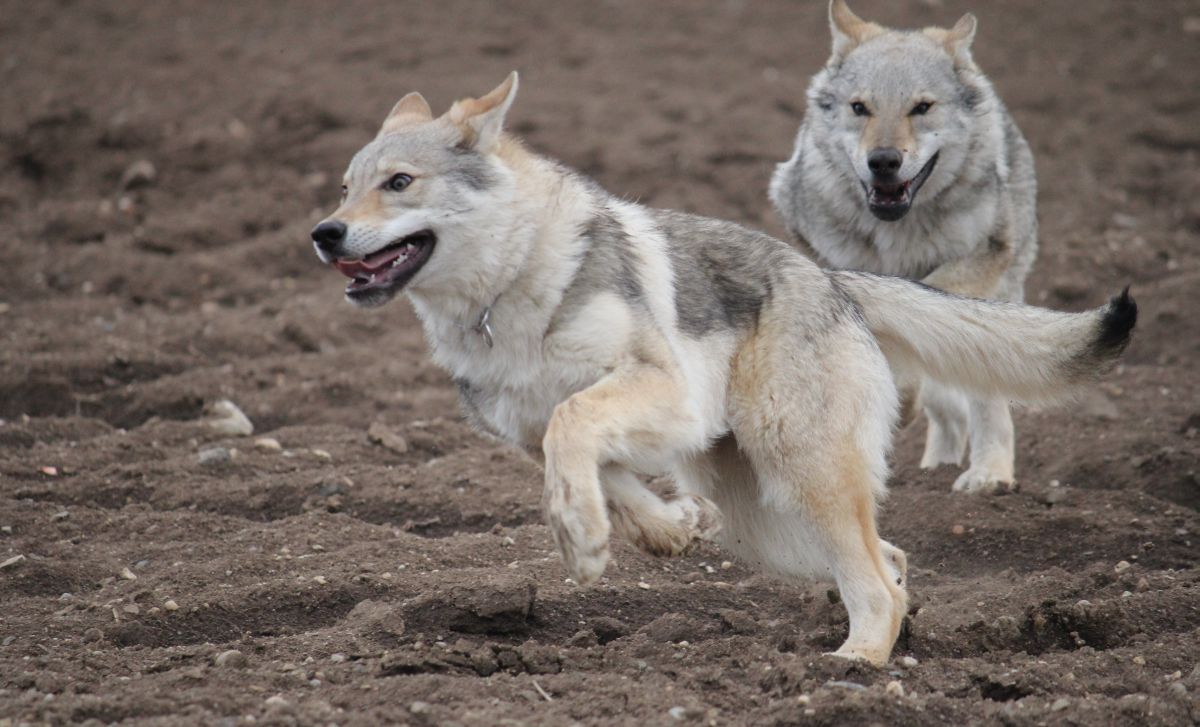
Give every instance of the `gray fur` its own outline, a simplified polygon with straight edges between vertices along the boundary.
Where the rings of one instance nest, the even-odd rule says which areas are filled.
[[[688,336],[701,337],[717,330],[750,328],[755,324],[763,307],[771,298],[775,270],[789,252],[776,240],[733,224],[669,211],[654,211],[653,216],[668,243],[667,248],[675,279],[675,303],[678,326]]]
[[[948,55],[918,33],[890,32],[883,37],[871,40],[839,62],[832,62],[814,77],[808,92],[809,106],[798,134],[792,159],[777,168],[770,195],[785,225],[801,246],[827,265],[921,278],[947,259],[935,250],[914,250],[902,255],[879,250],[876,236],[909,234],[912,238],[934,239],[948,215],[1000,198],[1001,202],[994,225],[964,247],[986,247],[988,236],[1003,235],[1014,250],[1014,263],[1002,286],[1004,299],[1021,300],[1024,279],[1036,255],[1036,189],[1032,156],[1017,126],[983,75],[973,68],[956,68]],[[946,105],[937,134],[964,151],[959,161],[945,153],[906,217],[893,223],[876,220],[867,211],[864,192],[853,161],[836,141],[847,123],[849,100],[867,88],[882,95],[876,103],[907,103],[915,88],[932,94],[938,104]],[[846,214],[851,205],[858,211]]]
[[[457,157],[456,162],[447,172],[453,178],[471,188],[478,191],[484,191],[494,183],[494,175],[489,163],[485,157],[474,149],[463,149],[456,147],[454,151]]]
[[[460,404],[465,419],[472,425],[481,430],[498,437],[503,436],[495,430],[481,413],[482,407],[486,404],[489,397],[487,393],[464,378],[456,377],[454,381],[458,388]]]
[[[808,91],[808,104],[791,159],[777,166],[769,196],[799,248],[827,267],[867,271],[921,280],[956,293],[1020,303],[1024,298],[1024,283],[1037,252],[1036,192],[1033,159],[1025,139],[990,84],[971,59],[968,45],[951,51],[937,31],[899,31],[882,29],[840,44],[835,20],[835,51],[828,65],[814,76]],[[922,466],[961,461],[968,414],[970,421],[971,467],[954,486],[967,492],[1012,480],[1012,424],[1004,404],[939,392],[934,384],[924,405],[931,421]],[[909,180],[936,154],[939,161],[902,216],[879,220],[871,211],[866,190],[875,180],[866,162],[867,146],[904,147],[900,179]],[[924,113],[913,115],[917,99],[933,103]],[[851,102],[861,102],[868,108],[856,114]]]
[[[637,269],[637,255],[627,232],[609,209],[602,207],[585,223],[578,236],[583,245],[579,267],[571,283],[565,290],[560,304],[550,325],[550,330],[567,321],[595,295],[602,292],[614,292],[636,308],[644,308],[644,293]]]

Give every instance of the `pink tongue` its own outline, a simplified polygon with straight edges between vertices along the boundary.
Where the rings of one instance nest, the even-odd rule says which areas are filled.
[[[353,277],[375,273],[388,266],[395,260],[403,255],[403,249],[399,248],[376,254],[360,260],[349,261],[343,260],[337,260],[333,264],[342,274],[348,277]]]

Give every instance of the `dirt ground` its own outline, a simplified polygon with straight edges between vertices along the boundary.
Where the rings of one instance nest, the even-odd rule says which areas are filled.
[[[921,425],[900,432],[882,532],[910,555],[912,614],[890,665],[878,670],[820,657],[845,636],[846,612],[823,584],[782,584],[752,573],[712,547],[678,560],[652,560],[621,544],[602,584],[584,592],[568,584],[538,514],[539,468],[523,456],[462,423],[452,382],[433,365],[407,302],[364,313],[341,300],[342,278],[316,262],[307,231],[335,203],[341,170],[401,94],[419,88],[440,112],[456,96],[486,92],[515,67],[524,75],[511,126],[532,144],[629,197],[782,231],[765,198],[771,166],[788,155],[809,79],[829,49],[822,2],[312,2],[0,2],[0,432],[0,723],[552,725],[1035,724],[1193,724],[1200,718],[1199,393],[1196,359],[1200,344],[1200,4],[1194,1],[858,0],[860,14],[896,25],[950,24],[968,8],[981,18],[976,54],[1032,143],[1039,168],[1042,253],[1028,287],[1029,300],[1061,309],[1089,308],[1130,282],[1143,314],[1125,363],[1079,403],[1061,410],[1017,413],[1019,493],[980,497],[951,495],[954,470],[919,471]],[[253,436],[222,435],[205,423],[218,400],[234,400],[255,423]],[[385,445],[367,434],[379,422]]]

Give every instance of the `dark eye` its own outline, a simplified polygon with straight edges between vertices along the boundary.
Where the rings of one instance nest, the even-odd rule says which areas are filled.
[[[384,183],[383,188],[388,191],[397,192],[403,191],[412,183],[413,179],[411,176],[403,173],[399,173],[394,175]]]
[[[342,185],[340,190],[341,194],[341,198],[344,202],[348,194],[348,189],[346,185]]]
[[[852,102],[850,105],[853,112],[856,116],[869,116],[870,113],[866,106],[861,102]]]
[[[909,115],[924,115],[929,111],[933,104],[930,102],[925,102],[923,101],[914,106]]]

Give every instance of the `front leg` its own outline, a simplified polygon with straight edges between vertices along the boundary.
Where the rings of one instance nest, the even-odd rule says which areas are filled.
[[[654,364],[636,364],[616,371],[557,406],[552,416],[542,445],[545,456],[545,484],[542,502],[548,526],[570,576],[583,587],[600,579],[609,558],[609,537],[611,528],[600,478],[600,468],[609,464],[663,457],[703,436],[695,419],[687,415],[682,406],[684,388],[674,373]]]

